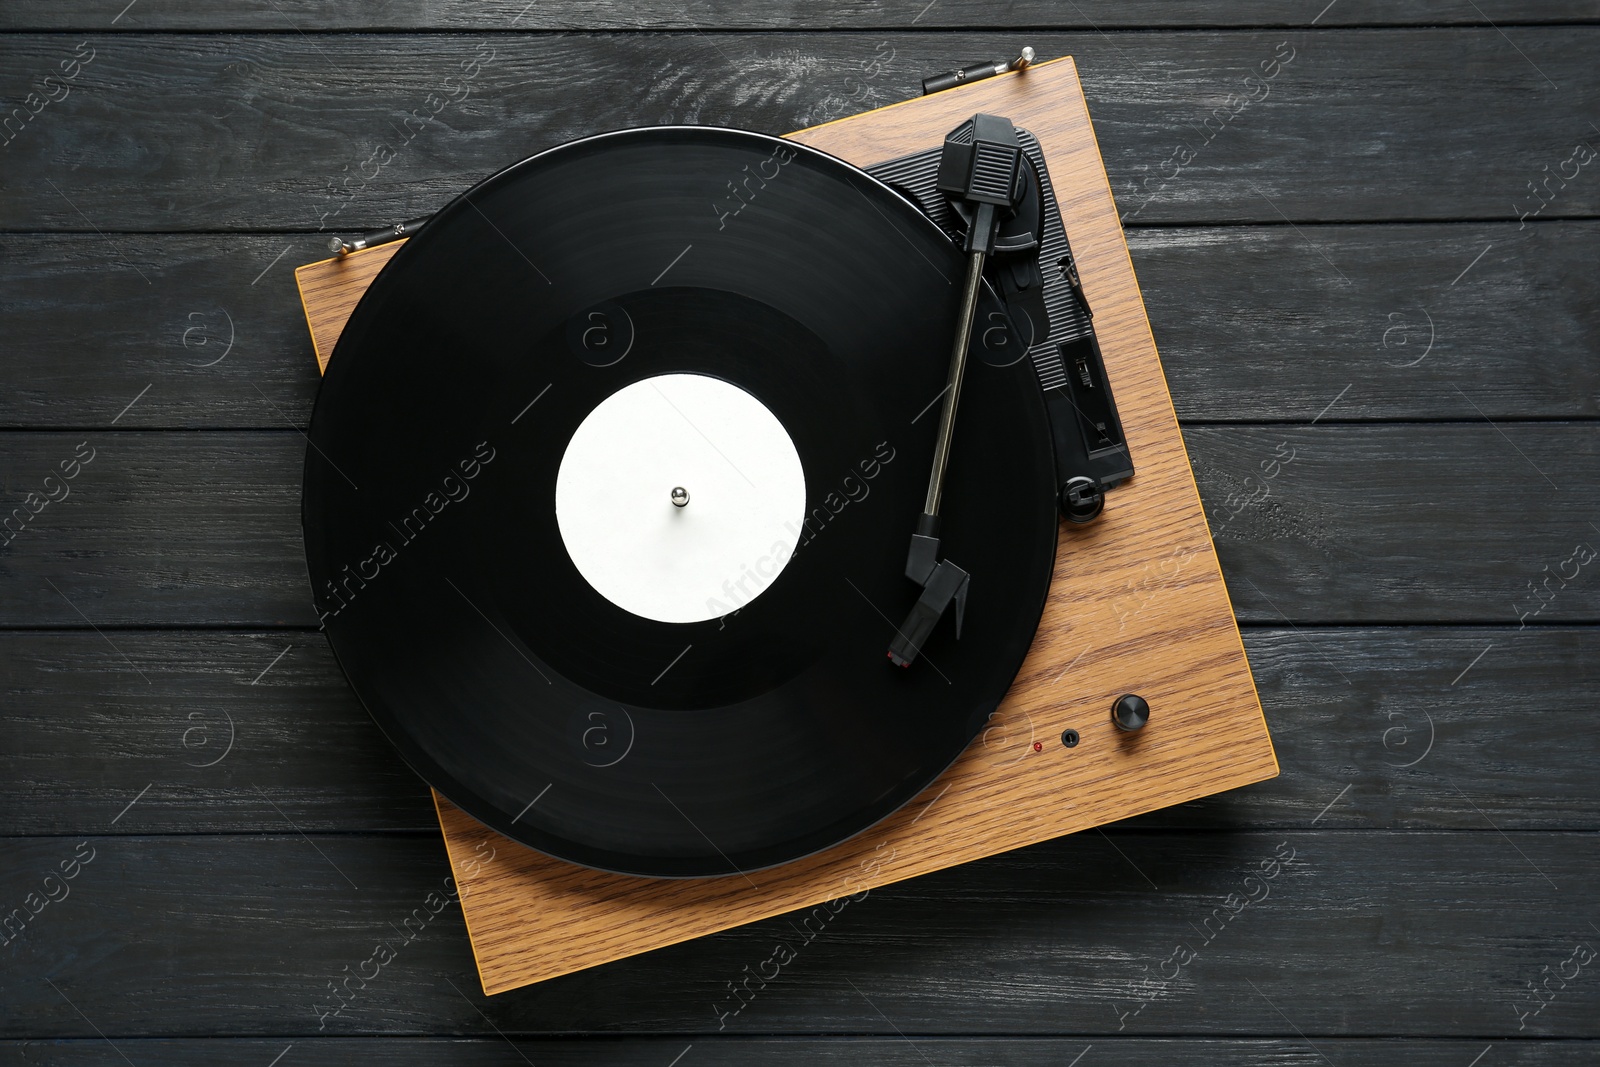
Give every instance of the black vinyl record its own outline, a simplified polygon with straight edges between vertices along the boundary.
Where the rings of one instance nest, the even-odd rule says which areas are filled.
[[[968,363],[944,497],[943,554],[973,574],[960,639],[949,613],[908,670],[890,665],[886,646],[922,590],[904,576],[906,550],[924,499],[964,264],[960,251],[910,203],[863,172],[819,151],[766,135],[697,126],[627,130],[563,145],[502,171],[454,201],[394,255],[355,309],[329,364],[309,429],[303,510],[309,570],[320,615],[343,670],[380,727],[427,782],[488,826],[565,861],[657,878],[726,875],[790,861],[851,837],[897,809],[941,773],[976,735],[1010,686],[1036,631],[1054,560],[1056,522],[1046,414],[1028,361],[976,358]],[[767,408],[791,438],[804,471],[804,520],[784,566],[762,592],[715,619],[660,623],[616,606],[578,572],[558,527],[554,493],[564,453],[587,414],[624,387],[665,374],[699,374],[737,385]],[[989,296],[978,331],[1004,319]]]

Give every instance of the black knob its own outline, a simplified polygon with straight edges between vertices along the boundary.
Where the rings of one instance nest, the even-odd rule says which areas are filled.
[[[1117,699],[1112,708],[1112,718],[1115,725],[1123,731],[1135,731],[1145,726],[1149,719],[1150,711],[1148,703],[1140,696],[1133,694],[1125,694]]]
[[[1059,490],[1059,505],[1063,516],[1073,523],[1081,524],[1090,522],[1101,514],[1105,500],[1104,492],[1094,480],[1083,476],[1077,476],[1068,480]]]

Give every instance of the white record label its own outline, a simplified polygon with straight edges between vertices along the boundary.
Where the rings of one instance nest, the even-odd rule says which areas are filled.
[[[566,448],[557,476],[555,506],[563,544],[581,575],[608,601],[636,615],[665,623],[692,623],[718,618],[748,604],[774,581],[790,557],[804,524],[806,500],[804,470],[792,440],[774,414],[751,394],[723,380],[697,374],[666,374],[634,382],[606,398],[583,420]],[[688,495],[682,506],[674,502],[675,489]]]

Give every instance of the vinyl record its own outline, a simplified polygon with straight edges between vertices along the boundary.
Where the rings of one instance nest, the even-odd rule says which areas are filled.
[[[315,600],[341,667],[383,731],[427,782],[485,824],[550,855],[601,869],[657,877],[719,876],[787,862],[855,835],[904,804],[952,762],[1000,702],[1030,645],[1048,588],[1057,537],[1048,427],[1029,361],[969,361],[944,499],[943,554],[973,574],[961,637],[947,616],[910,669],[892,667],[885,649],[921,590],[902,571],[927,482],[964,262],[952,243],[908,202],[858,169],[794,142],[725,128],[677,127],[624,131],[563,145],[505,170],[454,201],[393,256],[356,308],[334,352],[313,413],[305,469],[304,525]],[[979,334],[1005,319],[989,296]]]

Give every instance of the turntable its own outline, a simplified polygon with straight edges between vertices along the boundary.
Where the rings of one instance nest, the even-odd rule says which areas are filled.
[[[342,667],[374,718],[434,793],[485,991],[493,993],[1273,776],[1277,768],[1070,58],[1004,74],[781,138],[702,126],[617,131],[557,146],[487,179],[427,220],[353,242],[296,272],[324,379],[309,433],[303,511],[317,610]]]

